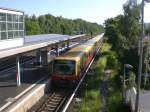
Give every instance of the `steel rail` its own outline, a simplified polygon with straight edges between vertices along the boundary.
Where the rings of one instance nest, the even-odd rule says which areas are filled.
[[[0,74],[11,70],[15,68],[16,68],[16,64],[14,62],[13,64],[7,65],[7,67],[11,67],[12,68],[7,68],[1,71],[0,70]],[[25,62],[21,62],[20,66],[21,65],[22,65],[26,63],[30,62],[35,59],[33,58],[29,58],[23,61]]]
[[[44,102],[39,108],[37,108],[35,112],[59,112],[61,108],[66,100],[69,94],[68,95],[68,91],[66,91],[62,93],[62,91],[58,91],[60,92],[52,92],[49,96],[47,100],[45,101]]]

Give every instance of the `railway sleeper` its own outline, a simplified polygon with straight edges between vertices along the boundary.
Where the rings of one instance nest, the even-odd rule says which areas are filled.
[[[54,96],[54,99],[60,99],[64,96]]]
[[[49,105],[48,103],[47,107],[54,108],[56,108],[58,104],[56,105]]]
[[[56,98],[58,99],[54,99],[50,100],[53,101],[57,102],[62,101],[60,100],[64,98]]]
[[[45,110],[45,111],[50,112],[54,112],[55,110],[55,108],[48,108],[46,109]]]
[[[59,94],[55,94],[56,97],[60,97],[64,95]]]
[[[47,105],[57,105],[59,103],[57,102],[51,102]]]

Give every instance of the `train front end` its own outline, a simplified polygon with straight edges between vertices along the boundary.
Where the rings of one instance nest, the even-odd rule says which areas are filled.
[[[53,72],[51,79],[53,85],[62,86],[70,86],[75,85],[75,84],[79,79],[79,77],[77,75],[77,71],[76,67],[77,68],[76,64],[76,60],[72,60],[68,59],[70,60],[64,59],[55,59],[53,63],[53,70],[52,74]]]

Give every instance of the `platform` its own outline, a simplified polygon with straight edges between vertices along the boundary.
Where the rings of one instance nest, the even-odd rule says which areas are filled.
[[[21,79],[22,85],[18,87],[16,85],[16,71],[17,70],[13,69],[8,72],[3,73],[3,75],[0,75],[0,92],[1,90],[0,95],[0,112],[1,112],[2,108],[6,107],[10,102],[13,103],[14,101],[25,93],[25,91],[29,90],[41,80],[47,77],[49,77],[49,74],[45,67],[39,67],[41,66],[34,67],[31,63],[27,63],[21,66],[25,67],[21,70],[21,77],[22,77]]]

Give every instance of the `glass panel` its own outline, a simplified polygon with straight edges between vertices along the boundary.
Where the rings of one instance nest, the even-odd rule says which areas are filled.
[[[18,22],[18,16],[17,15],[13,15],[14,19],[14,22]]]
[[[6,14],[2,13],[0,13],[0,21],[6,21]]]
[[[19,23],[19,30],[23,30],[23,23]]]
[[[13,28],[11,29],[15,30],[15,23],[11,23],[13,24]]]
[[[71,75],[75,74],[75,61],[69,60],[55,60],[54,63],[54,74],[57,75]]]
[[[18,38],[19,34],[18,36],[18,31],[15,31],[14,34],[14,38]]]
[[[24,35],[23,31],[19,31],[19,37],[23,37]]]
[[[13,32],[11,31],[12,32],[8,32],[8,39],[12,39],[13,37]]]
[[[19,16],[19,22],[23,22],[23,16]]]
[[[0,31],[5,31],[6,29],[6,22],[0,22]]]
[[[7,21],[8,21],[12,22],[13,20],[13,16],[11,14],[7,14]]]
[[[14,23],[15,27],[14,29],[17,30],[19,30],[18,25],[18,23]]]
[[[8,30],[13,30],[13,23],[7,23]]]
[[[1,32],[1,40],[7,39],[6,32]]]

